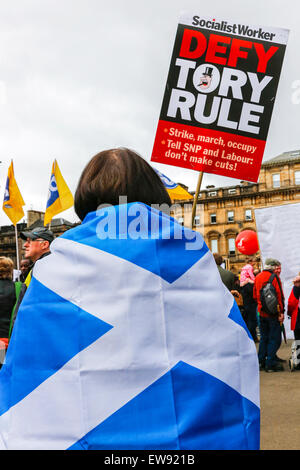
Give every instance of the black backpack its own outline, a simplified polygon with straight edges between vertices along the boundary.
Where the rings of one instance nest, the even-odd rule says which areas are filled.
[[[279,303],[276,289],[272,284],[275,277],[281,292],[282,300],[283,304],[283,295],[278,277],[274,272],[270,277],[266,284],[260,289],[260,298],[262,306],[262,310],[268,314],[272,316],[278,316],[279,310]]]

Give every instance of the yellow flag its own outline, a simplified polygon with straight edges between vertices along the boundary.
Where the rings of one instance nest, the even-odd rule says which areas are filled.
[[[193,196],[189,193],[181,186],[171,180],[166,176],[160,172],[156,169],[154,169],[161,179],[172,201],[173,200],[188,200],[193,199]]]
[[[13,161],[11,161],[10,168],[9,166],[4,196],[3,205],[3,210],[9,218],[15,227],[17,223],[24,215],[23,207],[25,204],[16,182],[14,174]]]
[[[44,220],[44,225],[49,224],[54,216],[63,211],[71,207],[74,203],[73,196],[64,179],[60,171],[58,164],[56,160],[54,160],[52,167],[49,189],[47,203]]]

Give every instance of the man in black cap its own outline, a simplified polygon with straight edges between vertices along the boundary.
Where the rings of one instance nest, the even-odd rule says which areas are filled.
[[[44,227],[38,227],[30,231],[25,231],[20,233],[20,237],[25,241],[24,245],[25,251],[25,259],[30,259],[33,264],[40,259],[50,254],[50,243],[54,240],[54,236],[53,232]],[[31,275],[34,264],[25,281],[27,288],[31,280]]]
[[[44,227],[38,227],[30,231],[25,231],[20,233],[20,237],[25,241],[24,245],[25,251],[24,259],[29,259],[33,264],[31,269],[28,274],[25,280],[25,284],[24,289],[22,289],[15,309],[14,314],[12,321],[12,325],[14,325],[15,321],[20,305],[25,294],[26,290],[30,283],[34,266],[37,261],[51,254],[50,249],[50,243],[54,240],[54,236],[53,232]]]

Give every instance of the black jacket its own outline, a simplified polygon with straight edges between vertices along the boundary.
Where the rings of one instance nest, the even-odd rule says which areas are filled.
[[[9,330],[10,323],[11,319],[12,310],[16,302],[15,284],[13,281],[9,280],[0,279],[0,338],[8,338]]]
[[[253,292],[254,284],[250,283],[246,283],[241,289],[241,291],[243,298],[244,305],[247,305],[256,304],[256,302],[254,298],[253,297]]]

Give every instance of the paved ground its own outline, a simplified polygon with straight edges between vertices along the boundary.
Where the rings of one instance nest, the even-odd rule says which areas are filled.
[[[261,450],[300,450],[300,371],[290,372],[288,362],[291,352],[291,346],[292,340],[288,340],[286,345],[283,342],[277,356],[288,361],[284,365],[285,371],[273,373],[260,372],[261,406]]]

